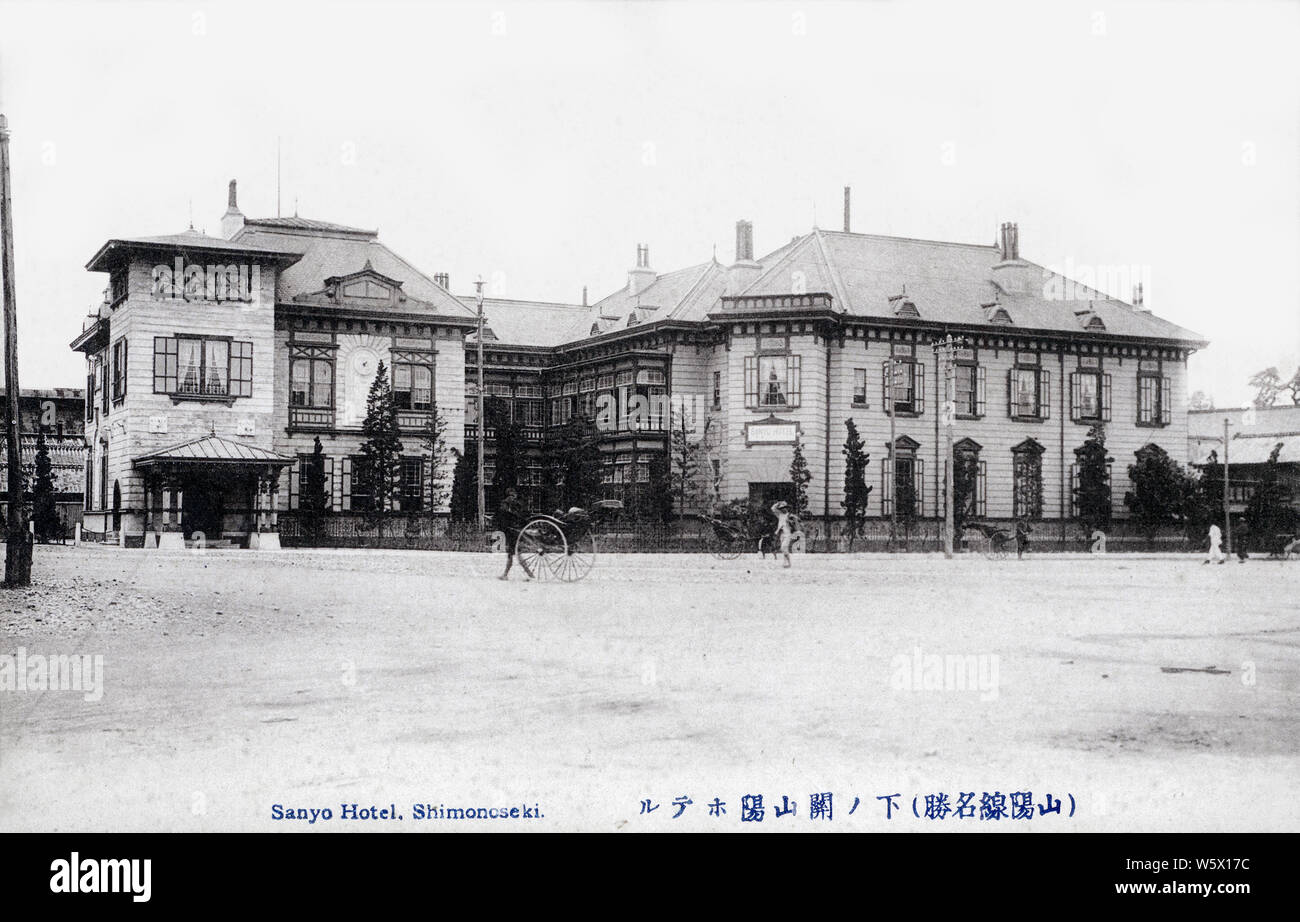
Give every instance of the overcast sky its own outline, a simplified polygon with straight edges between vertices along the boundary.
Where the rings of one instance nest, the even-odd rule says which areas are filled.
[[[460,294],[481,274],[501,296],[576,301],[588,284],[594,300],[623,284],[641,241],[659,272],[733,254],[735,220],[752,220],[756,250],[765,253],[815,225],[839,228],[843,185],[853,186],[854,231],[992,244],[1000,221],[1017,221],[1023,256],[1055,267],[1135,267],[1148,274],[1147,306],[1212,341],[1191,363],[1191,382],[1225,406],[1245,402],[1249,373],[1272,364],[1288,377],[1300,359],[1300,3],[780,4],[481,4],[169,3],[56,4],[0,2],[0,109],[10,118],[23,386],[81,386],[84,364],[67,347],[107,282],[83,266],[109,237],[179,232],[190,224],[218,234],[228,180],[236,178],[245,215],[276,214],[276,138],[282,145],[280,212],[379,229],[383,240],[428,273],[447,271]]]

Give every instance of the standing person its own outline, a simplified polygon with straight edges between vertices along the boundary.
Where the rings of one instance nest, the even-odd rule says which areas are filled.
[[[1218,563],[1221,564],[1225,562],[1226,558],[1222,550],[1222,533],[1217,523],[1213,523],[1209,528],[1208,534],[1209,546],[1209,550],[1207,558],[1202,564]]]
[[[505,536],[505,549],[507,557],[505,570],[497,579],[508,580],[510,571],[514,561],[515,549],[524,518],[526,514],[515,488],[508,488],[503,499],[498,505],[494,518],[495,523]],[[533,576],[521,560],[521,565],[529,580]]]
[[[791,565],[790,549],[793,536],[792,519],[788,504],[784,501],[779,501],[772,506],[771,510],[776,517],[777,521],[775,536],[779,544],[784,561],[783,566],[788,569]]]
[[[1023,555],[1028,548],[1030,541],[1029,536],[1031,529],[1027,521],[1022,519],[1017,521],[1015,535],[1018,559],[1023,558]]]
[[[1249,528],[1247,523],[1243,520],[1235,536],[1236,540],[1236,554],[1240,563],[1244,563],[1248,558],[1247,540],[1249,533]]]

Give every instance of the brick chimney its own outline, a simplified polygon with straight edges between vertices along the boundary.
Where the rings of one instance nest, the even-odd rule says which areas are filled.
[[[1132,305],[1135,311],[1141,313],[1151,313],[1144,303],[1144,297],[1143,282],[1138,282],[1134,289],[1132,299]]]
[[[444,290],[449,290],[449,273],[436,273],[433,277],[434,283]]]
[[[628,290],[630,295],[639,295],[657,279],[657,274],[650,266],[648,244],[637,244],[637,250],[636,267],[628,272]]]
[[[244,217],[237,205],[236,180],[232,179],[229,183],[228,192],[228,208],[221,221],[221,234],[226,239],[232,239],[244,226]]]
[[[1005,222],[1001,225],[997,245],[1000,261],[992,267],[994,282],[1002,291],[1013,294],[1031,294],[1042,291],[1045,281],[1043,272],[1019,257],[1018,225],[1011,222]]]
[[[739,220],[736,225],[736,262],[727,269],[727,295],[738,295],[747,288],[761,275],[762,266],[753,259],[753,240],[752,223],[746,220]]]

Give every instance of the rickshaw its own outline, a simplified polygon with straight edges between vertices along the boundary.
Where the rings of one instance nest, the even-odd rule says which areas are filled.
[[[743,524],[735,524],[701,514],[696,517],[711,527],[713,534],[710,544],[710,549],[713,555],[721,559],[735,559],[751,548],[756,549],[762,556],[770,553],[775,554],[775,543],[773,534],[767,530],[756,532],[748,529]]]
[[[983,552],[991,559],[1001,559],[1007,557],[1014,542],[1014,535],[999,526],[982,523],[967,523],[963,528],[980,532],[984,539],[981,543]]]
[[[623,508],[623,502],[616,500],[600,500],[587,509],[573,507],[566,512],[558,511],[551,515],[534,515],[521,530],[516,541],[516,557],[527,573],[536,579],[575,582],[586,577],[594,567],[596,555],[595,529]]]

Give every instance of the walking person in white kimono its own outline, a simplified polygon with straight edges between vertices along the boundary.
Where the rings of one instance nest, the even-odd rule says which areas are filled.
[[[1213,563],[1223,564],[1226,560],[1226,556],[1222,549],[1222,533],[1217,523],[1215,523],[1210,526],[1208,534],[1209,538],[1209,550],[1207,559],[1202,563],[1206,564]]]

